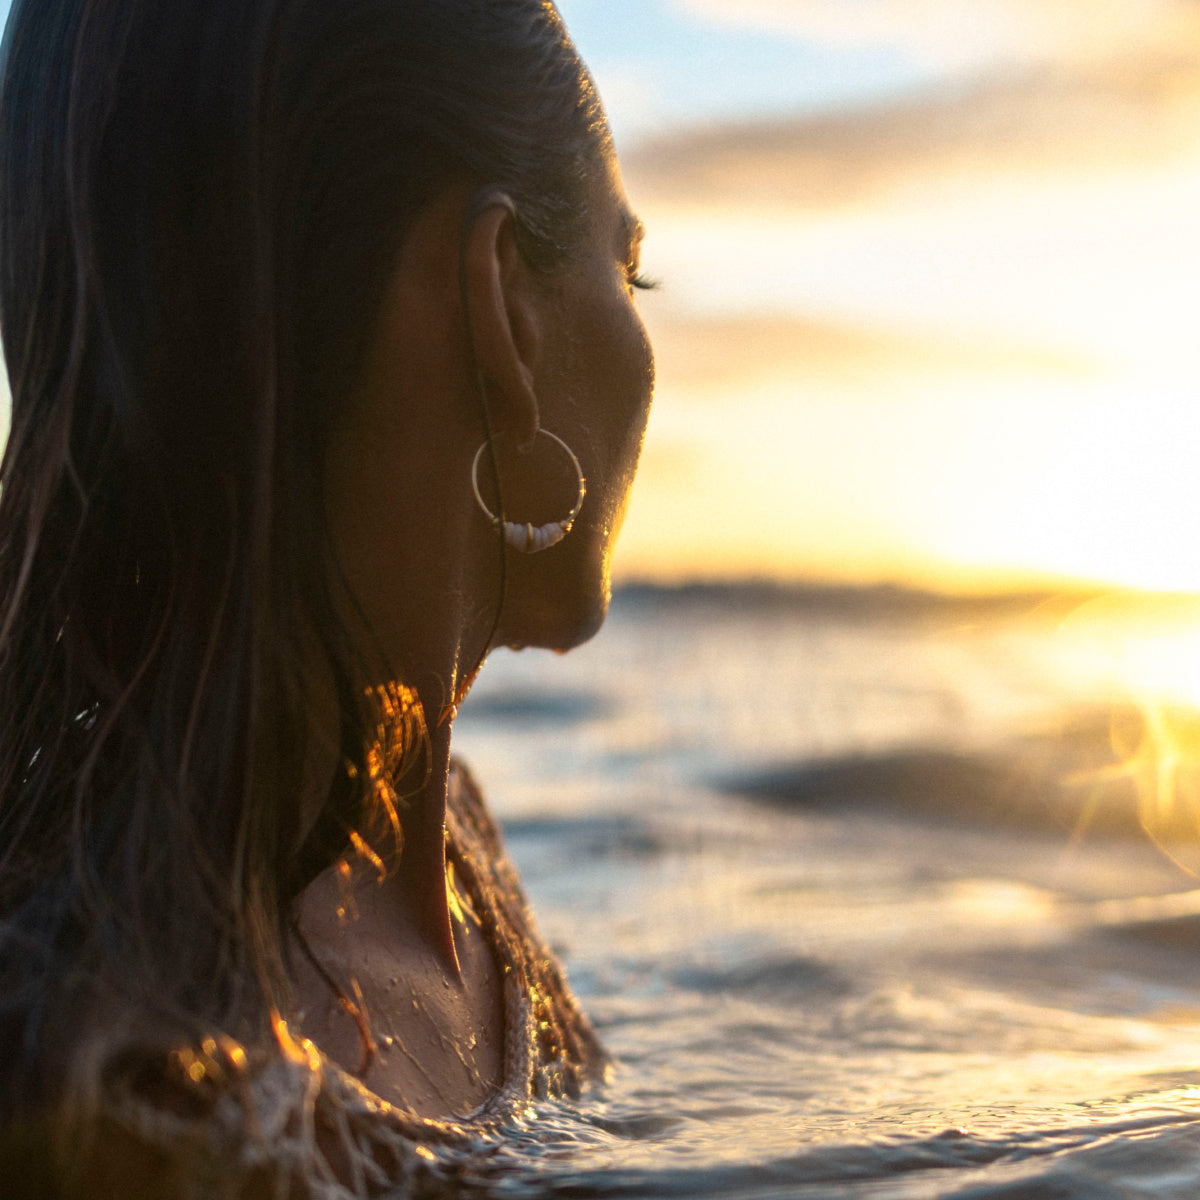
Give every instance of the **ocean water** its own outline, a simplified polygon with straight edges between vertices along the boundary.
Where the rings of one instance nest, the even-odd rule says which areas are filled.
[[[903,593],[702,588],[619,593],[603,634],[571,655],[499,654],[489,664],[456,725],[456,748],[479,775],[523,874],[541,924],[616,1061],[610,1081],[575,1102],[542,1105],[464,1173],[462,1194],[492,1197],[645,1197],[1097,1200],[1200,1197],[1200,884],[1190,870],[1200,866],[1200,720],[1191,704],[1200,675],[1200,612],[1181,600],[1140,607],[1073,596],[956,601]]]

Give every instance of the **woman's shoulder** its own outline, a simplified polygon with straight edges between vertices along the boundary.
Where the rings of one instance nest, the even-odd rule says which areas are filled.
[[[477,783],[465,765],[454,764],[447,806],[448,855],[457,880],[477,912],[505,978],[505,1085],[491,1103],[463,1122],[419,1118],[382,1100],[365,1085],[279,1021],[270,1045],[256,1051],[209,1040],[190,1051],[172,1050],[164,1057],[109,1074],[89,1134],[62,1151],[60,1126],[50,1120],[0,1129],[0,1196],[14,1200],[192,1200],[247,1200],[281,1196],[293,1200],[340,1200],[384,1190],[424,1187],[452,1174],[492,1121],[500,1124],[531,1097],[574,1092],[607,1061],[555,958],[537,930],[517,873]],[[71,1177],[57,1169],[65,1161],[74,1165]]]
[[[449,862],[456,871],[465,875],[467,884],[475,894],[472,898],[485,918],[485,926],[501,943],[494,947],[503,959],[514,948],[504,935],[512,931],[525,940],[539,940],[519,873],[507,850],[499,824],[491,814],[480,786],[466,765],[456,758],[452,763],[446,810],[447,852]]]
[[[489,811],[480,785],[467,765],[461,759],[453,758],[450,765],[450,778],[447,799],[447,818],[463,831],[487,847],[497,852],[504,853],[503,841],[498,825]]]
[[[609,1061],[568,982],[558,955],[545,942],[536,924],[515,865],[507,852],[498,826],[488,810],[479,785],[463,763],[453,761],[447,808],[448,855],[455,869],[462,876],[504,970],[510,991],[510,1045],[523,1042],[528,1058],[526,1073],[528,1091],[537,1096],[576,1094],[585,1082],[603,1074]]]

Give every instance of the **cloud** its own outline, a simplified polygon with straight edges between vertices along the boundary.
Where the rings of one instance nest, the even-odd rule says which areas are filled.
[[[671,302],[710,312],[806,312],[867,325],[992,334],[1024,344],[1069,346],[1123,360],[1176,363],[1195,339],[1187,327],[1200,292],[1200,28],[1195,37],[1173,49],[1135,54],[1068,71],[1046,68],[927,91],[898,103],[786,120],[728,125],[645,142],[624,157],[630,194],[649,226],[645,265],[669,283]]]
[[[673,204],[723,205],[795,211],[857,203],[921,180],[1094,171],[1098,168],[1136,169],[1195,156],[1200,125],[1200,27],[1190,41],[1168,51],[1133,55],[1071,70],[1032,69],[1023,74],[934,89],[900,102],[825,115],[719,126],[644,142],[625,155],[627,174],[639,190]]]
[[[787,315],[732,315],[703,317],[650,313],[650,323],[660,374],[672,389],[685,389],[692,396],[708,395],[723,400],[732,391],[775,380],[860,387],[868,391],[885,384],[878,394],[886,396],[899,376],[914,380],[990,377],[993,381],[1005,377],[1080,379],[1095,375],[1100,366],[1086,356],[1034,343],[981,338],[921,336],[867,325]]]
[[[1178,550],[1200,531],[1200,486],[1191,467],[1198,427],[1191,399],[1200,368],[1194,328],[1200,286],[1200,3],[960,0],[675,0],[692,13],[828,44],[890,45],[934,57],[939,51],[937,20],[965,12],[997,46],[947,54],[927,87],[851,109],[715,127],[645,141],[624,155],[628,191],[649,227],[644,266],[667,286],[644,302],[660,363],[660,392],[625,547],[627,569],[659,570],[676,561],[693,570],[792,570],[931,578],[954,562],[963,571],[1019,568],[1160,586],[1197,586],[1193,559]]]
[[[836,45],[872,45],[889,47],[921,61],[949,70],[1038,62],[1082,62],[1137,47],[1176,45],[1182,33],[1195,27],[1195,15],[1188,0],[853,0],[674,0],[677,9],[695,18],[741,28],[769,29],[800,40]]]

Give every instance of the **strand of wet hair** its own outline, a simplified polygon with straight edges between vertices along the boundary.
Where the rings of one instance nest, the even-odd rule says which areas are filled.
[[[306,959],[337,999],[341,1008],[354,1020],[360,1037],[361,1049],[360,1065],[355,1073],[361,1079],[379,1055],[378,1047],[372,1034],[364,997],[356,977],[352,976],[351,981],[357,1000],[352,999],[316,956],[301,928],[298,920],[293,920],[291,930]]]
[[[506,516],[492,422],[487,400],[487,388],[475,345],[467,273],[467,242],[474,224],[491,204],[501,203],[516,217],[512,204],[494,185],[488,185],[478,190],[467,203],[460,230],[458,276],[461,306],[464,318],[468,357],[475,380],[487,448],[487,461],[497,499],[499,562],[499,597],[488,634],[475,665],[464,677],[439,717],[439,725],[456,712],[469,687],[482,668],[499,628],[506,599],[508,577],[506,544],[503,530]]]

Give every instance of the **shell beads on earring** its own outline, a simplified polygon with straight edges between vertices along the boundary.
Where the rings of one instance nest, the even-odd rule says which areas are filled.
[[[505,541],[515,549],[523,553],[537,553],[560,542],[570,530],[570,522],[552,522],[537,527],[529,523],[522,525],[511,522],[504,522]]]
[[[475,454],[472,466],[472,484],[476,501],[491,525],[498,530],[502,529],[505,542],[516,551],[527,554],[538,553],[559,543],[570,532],[583,504],[586,494],[586,484],[578,458],[566,443],[556,435],[545,429],[539,429],[538,433],[557,443],[569,457],[577,478],[577,495],[575,504],[570,513],[561,520],[540,525],[504,521],[492,513],[483,499],[478,483],[478,469],[481,458],[489,442],[482,443]]]

